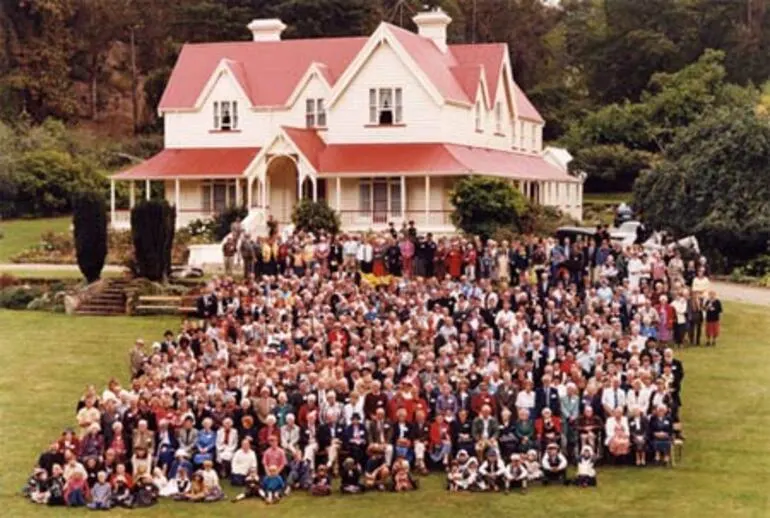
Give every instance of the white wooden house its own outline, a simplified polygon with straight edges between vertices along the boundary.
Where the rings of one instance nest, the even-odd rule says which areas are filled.
[[[568,154],[542,146],[543,119],[514,81],[506,43],[448,45],[446,35],[451,18],[439,9],[414,16],[417,34],[383,22],[370,37],[281,40],[285,25],[278,19],[255,20],[249,25],[254,41],[184,45],[157,110],[165,122],[165,149],[147,161],[113,176],[112,221],[115,226],[128,226],[129,211],[116,208],[114,192],[115,181],[130,182],[131,204],[135,203],[137,183],[148,197],[150,182],[163,182],[166,199],[177,208],[179,226],[197,218],[205,218],[230,205],[248,206],[247,229],[260,232],[269,213],[280,222],[288,222],[293,205],[301,198],[324,199],[340,213],[344,230],[378,228],[390,221],[414,220],[420,231],[451,232],[449,192],[459,177],[475,174],[506,178],[534,201],[558,207],[579,220],[582,214],[582,180],[567,173]]]

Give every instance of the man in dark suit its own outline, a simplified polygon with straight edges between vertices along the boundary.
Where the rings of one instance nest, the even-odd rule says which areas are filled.
[[[198,316],[200,318],[209,318],[218,314],[218,303],[216,295],[208,288],[202,295],[198,297],[196,304]]]
[[[351,424],[345,430],[343,438],[343,442],[344,448],[349,456],[353,457],[358,465],[363,465],[365,461],[365,456],[367,445],[367,431],[361,422],[361,417],[358,413],[354,413],[351,417]]]
[[[316,438],[318,442],[318,451],[327,458],[327,466],[336,474],[339,469],[337,460],[339,451],[342,445],[345,433],[344,427],[341,423],[337,422],[337,415],[333,412],[327,412],[325,418],[324,424],[319,427]]]
[[[385,419],[385,408],[377,408],[373,418],[368,425],[368,430],[367,439],[369,446],[374,445],[379,448],[385,453],[386,463],[389,466],[392,460],[393,452],[393,429],[391,424]]]
[[[542,386],[536,390],[535,402],[536,410],[536,415],[541,415],[543,408],[550,408],[553,414],[557,416],[561,415],[560,397],[558,391],[551,383],[551,377],[545,374],[542,378]]]

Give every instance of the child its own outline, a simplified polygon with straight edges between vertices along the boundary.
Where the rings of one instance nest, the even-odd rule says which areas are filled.
[[[498,491],[504,483],[506,468],[504,464],[499,458],[497,450],[490,447],[487,458],[481,465],[479,469],[479,474],[487,485],[489,490]]]
[[[552,482],[560,482],[565,485],[568,483],[567,478],[567,460],[565,456],[559,452],[559,446],[555,443],[550,443],[547,447],[546,452],[542,460],[542,465],[544,477],[543,484],[547,485]]]
[[[203,462],[203,473],[202,471],[206,496],[205,497],[205,502],[213,502],[221,500],[225,498],[224,493],[220,485],[218,474],[213,468],[213,463],[210,459]]]
[[[313,474],[310,467],[310,460],[304,459],[301,451],[297,449],[288,464],[289,472],[286,482],[285,494],[288,495],[292,489],[309,489],[312,483]]]
[[[460,486],[463,479],[463,474],[460,468],[458,460],[452,460],[449,466],[447,476],[447,489],[451,492],[456,492],[460,490]]]
[[[152,476],[153,483],[158,491],[158,495],[161,496],[161,492],[165,490],[169,484],[168,480],[160,467],[156,467],[153,471],[153,478]]]
[[[505,477],[505,482],[506,494],[508,494],[510,487],[520,488],[522,493],[526,493],[527,489],[528,473],[523,463],[519,454],[512,454],[510,458],[511,462],[506,470]]]
[[[49,483],[48,476],[46,470],[41,468],[35,468],[33,475],[29,480],[24,492],[29,497],[32,502],[39,504],[46,504],[50,493],[48,492]]]
[[[189,487],[185,493],[178,495],[177,500],[181,500],[193,502],[201,502],[205,500],[206,493],[203,474],[200,470],[194,473]]]
[[[279,472],[277,465],[270,465],[267,470],[267,474],[262,481],[262,489],[260,494],[267,504],[278,503],[281,497],[285,487],[285,483]]]
[[[91,490],[92,501],[88,504],[88,508],[94,510],[109,510],[112,505],[112,489],[110,485],[107,481],[107,473],[104,471],[99,471],[97,475],[97,480]]]
[[[247,498],[257,498],[260,494],[260,480],[256,468],[250,468],[244,481],[244,491],[236,496],[232,501],[233,503]]]
[[[459,486],[461,490],[474,491],[482,490],[486,489],[486,486],[481,479],[478,472],[478,461],[475,457],[471,457],[466,464],[463,476]]]
[[[133,508],[133,497],[130,486],[126,477],[124,476],[119,476],[114,479],[112,486],[112,500],[113,506],[117,506],[127,508]]]
[[[89,493],[86,476],[80,471],[74,471],[65,485],[64,490],[64,498],[67,506],[74,507],[81,507],[86,505],[88,499]]]
[[[175,478],[169,481],[165,488],[160,493],[160,497],[181,497],[190,489],[191,482],[188,476],[188,472],[183,467],[177,470]]]
[[[63,476],[63,470],[62,466],[58,464],[54,464],[52,468],[52,476],[48,485],[48,494],[47,504],[53,506],[61,506],[65,505],[64,491],[66,482]]]
[[[135,507],[150,507],[157,503],[158,491],[154,484],[152,476],[148,473],[144,473],[139,476],[134,487],[134,499],[133,503]]]
[[[328,471],[327,465],[320,465],[316,470],[311,487],[311,495],[316,496],[329,496],[331,493],[331,483]]]
[[[343,463],[341,475],[341,490],[342,494],[353,494],[361,492],[364,489],[360,482],[361,474],[360,468],[352,457],[347,457]]]
[[[396,492],[410,491],[415,489],[415,484],[409,473],[409,466],[408,462],[405,458],[401,457],[394,462],[393,469],[393,490]]]
[[[591,487],[595,487],[597,483],[596,473],[593,455],[593,451],[591,447],[586,445],[583,448],[580,456],[578,460],[576,484],[582,488]]]
[[[543,476],[543,472],[537,458],[537,451],[531,448],[526,455],[526,459],[524,462],[524,467],[527,472],[527,479],[529,482],[533,482],[541,480]]]

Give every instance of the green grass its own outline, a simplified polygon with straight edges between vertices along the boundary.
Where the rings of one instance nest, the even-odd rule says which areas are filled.
[[[16,268],[11,269],[5,268],[0,263],[0,274],[6,273],[21,280],[29,279],[40,280],[80,280],[84,278],[81,273],[77,268],[71,269],[52,269],[38,270],[30,268],[24,268],[20,269]],[[113,278],[122,276],[124,272],[120,272],[109,270],[104,270],[101,274],[101,278]]]
[[[32,219],[25,219],[4,221],[0,221],[0,230],[3,234],[3,238],[0,241],[0,263],[9,262],[12,256],[40,242],[40,237],[43,233],[48,231],[61,232],[67,231],[71,223],[71,217],[67,217]]]
[[[628,516],[649,517],[770,517],[770,388],[770,318],[762,307],[726,303],[724,338],[717,349],[690,349],[681,353],[686,372],[683,414],[687,439],[684,461],[674,469],[599,468],[599,488],[592,490],[558,487],[532,489],[528,495],[446,494],[439,475],[425,479],[422,490],[407,495],[375,494],[350,497],[313,498],[299,493],[270,509],[255,500],[239,504],[221,503],[205,506],[164,501],[156,508],[132,511],[112,510],[110,516],[184,517],[193,514],[218,517],[265,516],[304,518],[308,516],[418,518],[517,516],[579,517]],[[163,330],[178,323],[177,318],[73,317],[44,313],[0,311],[0,443],[3,447],[0,474],[0,516],[11,518],[78,516],[90,515],[88,511],[53,509],[33,505],[16,495],[41,449],[66,426],[74,424],[74,405],[86,383],[96,383],[101,389],[108,378],[116,374],[126,381],[128,349],[138,335],[149,341],[159,339]]]
[[[633,193],[624,193],[584,193],[584,204],[607,205],[616,205],[622,202],[630,202]]]

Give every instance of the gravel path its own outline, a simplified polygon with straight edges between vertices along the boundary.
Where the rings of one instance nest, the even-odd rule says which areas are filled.
[[[725,301],[741,302],[766,306],[770,306],[770,289],[761,288],[725,282],[712,281],[712,285],[717,292],[719,298]],[[28,271],[33,270],[43,272],[50,271],[54,272],[59,271],[77,271],[77,265],[48,264],[30,264],[0,263],[0,272]],[[103,270],[113,272],[120,272],[124,270],[124,267],[117,265],[106,265]]]

